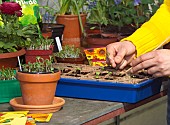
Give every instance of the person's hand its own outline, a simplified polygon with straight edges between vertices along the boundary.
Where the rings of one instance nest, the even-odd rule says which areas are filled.
[[[143,69],[147,69],[147,73],[153,75],[155,77],[170,76],[170,50],[166,49],[159,49],[161,50],[157,50],[150,52],[149,52],[145,54],[140,56],[131,62],[131,66],[132,66],[131,72],[134,73],[138,72],[138,71]]]
[[[120,69],[123,69],[126,65],[130,63],[133,58],[134,58],[136,50],[135,46],[129,41],[125,41],[123,42],[117,42],[107,45],[106,49],[107,51],[107,58],[106,60],[109,65],[112,65],[112,67],[116,68],[116,67]]]

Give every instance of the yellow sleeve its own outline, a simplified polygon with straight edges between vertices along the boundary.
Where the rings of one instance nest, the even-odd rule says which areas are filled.
[[[137,56],[139,56],[147,52],[151,51],[158,46],[169,36],[170,36],[170,0],[164,0],[164,2],[157,11],[151,18],[148,22],[145,23],[137,30],[131,35],[128,37],[121,40],[122,41],[127,40],[132,42],[136,47],[137,52]]]

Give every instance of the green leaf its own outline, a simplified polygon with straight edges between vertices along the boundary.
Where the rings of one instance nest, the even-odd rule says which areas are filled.
[[[0,48],[2,48],[3,47],[5,43],[1,41],[0,42]]]
[[[20,20],[23,26],[25,26],[31,24],[37,24],[37,18],[35,16],[31,15],[27,15],[29,14],[25,15],[26,16],[22,17],[22,19]]]
[[[18,30],[17,33],[18,36],[24,36],[23,32],[21,31],[23,30]]]
[[[14,43],[8,43],[4,44],[4,47],[2,48],[7,49],[13,50],[13,47],[17,47],[18,46]]]

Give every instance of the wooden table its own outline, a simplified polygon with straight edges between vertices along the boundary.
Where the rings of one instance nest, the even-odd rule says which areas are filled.
[[[97,124],[113,118],[115,118],[116,122],[116,125],[118,125],[120,124],[119,120],[119,116],[122,114],[135,108],[137,108],[143,105],[160,98],[165,96],[167,94],[167,90],[164,90],[158,94],[139,102],[134,104],[122,103],[116,102],[102,101],[92,100],[80,99],[68,98],[64,98],[66,102],[62,109],[60,111],[53,113],[52,119],[51,119],[49,123],[37,123],[37,125],[82,125],[95,125]],[[9,104],[7,103],[3,104],[0,104],[0,111],[8,111],[12,110]]]

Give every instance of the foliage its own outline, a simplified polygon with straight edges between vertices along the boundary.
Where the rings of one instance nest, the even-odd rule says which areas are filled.
[[[159,7],[163,0],[158,0],[156,4],[155,0],[88,0],[88,4],[89,6],[88,11],[89,9],[89,15],[87,19],[87,22],[91,24],[98,24],[98,25],[100,28],[101,29],[103,25],[104,27],[108,25],[118,26],[119,28],[119,29],[124,26],[129,25],[133,26],[133,27],[137,28],[142,24],[150,19],[150,18],[156,11]]]
[[[111,4],[113,3],[108,0],[89,0],[88,3],[89,7],[88,11],[89,10],[88,14],[89,13],[87,20],[87,22],[93,24],[97,24],[101,27],[102,25],[106,25],[105,26],[111,23],[111,20],[109,18],[109,11],[108,9]]]
[[[83,55],[83,54],[80,48],[73,47],[75,46],[73,45],[74,46],[66,45],[62,47],[64,48],[60,51],[58,53],[57,51],[54,55],[57,57],[62,58],[78,58]]]
[[[133,0],[119,0],[119,3],[118,1],[113,4],[112,5],[109,9],[109,14],[111,18],[112,22],[112,24],[118,26],[118,27],[122,27],[126,25],[130,25],[136,28],[137,29],[140,25],[149,20],[152,15],[154,14],[159,7],[162,2],[162,0],[158,0],[157,4],[155,1],[156,0],[137,0],[139,1]]]
[[[84,29],[81,18],[80,14],[83,13],[87,13],[85,12],[86,0],[60,0],[56,1],[52,0],[47,0],[45,6],[40,6],[41,9],[45,10],[44,17],[44,21],[48,23],[53,23],[56,19],[58,14],[59,15],[78,15],[79,21],[79,22],[81,29],[82,33],[85,35]],[[52,5],[51,7],[49,4],[50,2]]]
[[[43,1],[41,2],[46,4],[38,7],[40,7],[41,14],[43,18],[43,22],[45,23],[49,23],[47,24],[51,23],[55,23],[56,19],[56,14],[58,10],[57,9],[56,4],[51,4],[53,5],[50,4],[51,2],[52,1],[52,3],[55,3],[54,0],[45,0],[41,0]]]
[[[9,80],[16,79],[16,74],[14,69],[10,68],[4,68],[3,66],[1,70],[0,68],[0,80]]]
[[[95,79],[99,79],[100,73],[101,72],[97,71],[95,73]]]
[[[36,62],[32,63],[28,62],[28,64],[23,64],[22,66],[22,70],[20,70],[21,72],[30,73],[51,73],[55,72],[55,69],[53,67],[53,59],[51,55],[50,58],[51,59],[44,59],[38,56],[37,58],[36,56]]]
[[[22,16],[22,12],[21,11],[22,9],[19,4],[18,4],[14,2],[5,2],[1,4],[0,5],[0,17],[1,15],[0,22],[0,53],[13,52],[17,51],[20,48],[28,46],[31,42],[32,40],[37,38],[38,36],[39,38],[39,27],[40,26],[31,24],[24,26],[22,25],[19,20],[19,17]],[[16,5],[19,8],[17,9],[16,10]]]
[[[57,3],[55,2],[53,1],[55,0],[52,0],[54,4],[56,4],[57,8],[58,7],[58,11],[57,13],[61,15],[69,14],[74,15],[78,15],[79,13],[83,13],[85,12],[84,7],[86,4],[86,0],[58,0],[58,6]]]
[[[84,9],[86,5],[86,0],[58,0],[58,6],[59,4],[58,9],[59,7],[57,14],[58,15],[67,15],[65,14],[74,15],[78,15],[79,22],[81,30],[83,35],[85,35],[84,29],[81,18],[80,14],[85,13],[86,15],[85,9]],[[56,4],[55,1],[54,4]],[[55,0],[51,0],[53,1]]]
[[[27,47],[27,50],[50,50],[51,46],[52,48],[53,43],[53,39],[43,38],[37,38],[37,40],[36,38],[34,42],[32,42],[32,45],[31,43],[29,47]]]

